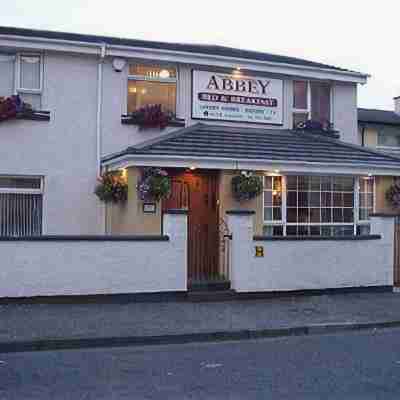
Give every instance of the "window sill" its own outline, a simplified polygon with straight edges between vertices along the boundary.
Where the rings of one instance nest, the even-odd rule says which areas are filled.
[[[375,235],[366,235],[332,236],[269,236],[255,235],[253,238],[254,241],[323,241],[321,240],[330,241],[343,241],[366,240],[376,240],[381,239],[381,235]]]
[[[36,110],[31,113],[27,114],[23,114],[17,115],[16,119],[19,120],[23,120],[42,121],[50,121],[50,111],[42,111]]]
[[[131,116],[126,114],[125,114],[121,116],[121,123],[125,125],[138,125],[137,122],[137,120]],[[175,127],[185,127],[185,120],[183,119],[175,118],[169,122],[168,125],[168,126]]]

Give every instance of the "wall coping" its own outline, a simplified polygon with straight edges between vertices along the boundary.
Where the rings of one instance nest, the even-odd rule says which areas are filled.
[[[188,214],[188,210],[186,209],[169,209],[166,211],[164,211],[164,214],[181,215],[186,215]]]
[[[341,236],[270,236],[256,235],[253,237],[253,241],[343,241],[366,240],[376,240],[381,239],[381,235],[375,234],[371,235],[363,235]]]
[[[378,213],[370,214],[370,217],[378,217],[385,218],[396,217],[400,217],[400,212],[398,213],[391,213],[387,212],[389,213]]]
[[[255,213],[255,211],[253,210],[229,210],[225,212],[227,213],[225,214],[230,215],[254,215]]]
[[[50,241],[54,242],[65,241],[96,241],[100,241],[107,242],[111,241],[115,242],[138,241],[169,241],[170,239],[168,235],[43,235],[41,236],[24,236],[18,237],[6,236],[0,237],[0,242],[21,241],[28,241],[41,242]]]

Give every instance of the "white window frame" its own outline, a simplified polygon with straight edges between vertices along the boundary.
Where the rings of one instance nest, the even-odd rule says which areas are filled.
[[[361,176],[352,176],[354,180],[353,201],[353,211],[354,215],[353,222],[324,222],[314,223],[310,222],[302,223],[287,223],[287,175],[279,175],[266,173],[265,176],[281,176],[282,187],[282,191],[281,195],[282,201],[281,207],[282,217],[281,221],[269,221],[264,219],[264,199],[266,190],[264,184],[264,177],[263,180],[263,210],[262,214],[263,220],[263,226],[283,226],[283,236],[287,236],[286,228],[289,226],[331,226],[353,226],[354,235],[357,235],[357,225],[366,225],[370,224],[370,220],[359,220],[359,204],[360,182]],[[374,177],[368,177],[368,179],[373,179],[373,212],[375,212],[375,204],[376,182]],[[297,176],[308,176],[310,175],[294,174]],[[319,175],[323,177],[327,175]]]
[[[175,109],[175,114],[177,114],[178,100],[178,94],[179,70],[177,65],[166,64],[162,63],[153,63],[136,61],[132,61],[128,63],[128,72],[127,79],[129,84],[129,81],[145,81],[161,83],[176,83]],[[166,68],[171,68],[175,69],[175,77],[164,78],[154,77],[149,77],[145,75],[129,74],[129,67],[136,64],[141,65],[162,67]],[[128,112],[128,103],[129,89],[130,88],[126,87],[126,112]]]
[[[40,188],[11,188],[13,187],[7,188],[0,188],[0,193],[19,194],[43,194],[44,190],[44,182],[43,177],[39,176],[14,175],[0,175],[0,178],[22,179],[36,179],[40,180]]]
[[[376,202],[376,196],[375,198],[376,190],[376,182],[375,177],[371,177],[359,176],[361,177],[357,177],[357,183],[356,187],[357,189],[357,213],[356,218],[357,216],[357,225],[363,225],[370,224],[370,219],[365,219],[363,220],[359,219],[359,213],[360,205],[359,207],[360,191],[361,186],[360,183],[360,179],[368,179],[372,180],[372,187],[373,207],[372,205],[373,212],[375,212]],[[369,193],[371,192],[366,192]]]
[[[311,84],[311,80],[298,79],[294,79],[293,81],[292,102],[292,117],[293,119],[293,114],[305,114],[307,115],[307,119],[311,119],[312,107]],[[294,105],[294,83],[296,82],[306,82],[307,84],[307,109],[303,109],[295,108]],[[330,90],[330,124],[333,124],[333,86],[331,82],[327,81],[323,81],[320,83],[324,83],[329,84]],[[313,82],[317,82],[319,81],[315,81]]]
[[[43,55],[39,53],[24,52],[22,53],[18,53],[16,57],[15,70],[15,94],[21,93],[32,94],[41,94],[43,90],[44,65],[43,59]],[[40,65],[39,74],[40,72],[39,81],[39,88],[35,89],[25,88],[21,87],[21,57],[39,57],[40,61]]]

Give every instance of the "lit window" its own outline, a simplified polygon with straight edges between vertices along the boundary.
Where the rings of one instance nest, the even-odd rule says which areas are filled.
[[[0,236],[36,236],[42,234],[42,219],[43,205],[42,182],[41,178],[11,177],[0,177]]]
[[[127,112],[131,113],[147,105],[161,105],[163,111],[175,114],[176,108],[176,69],[168,67],[137,64],[129,66],[128,89],[128,99]]]
[[[264,234],[270,236],[283,236],[282,215],[282,176],[264,176],[264,220],[265,224],[264,230]]]
[[[324,125],[331,123],[331,86],[327,83],[315,81],[293,81],[293,126],[296,127],[300,122],[304,122],[309,119],[319,122]]]
[[[369,216],[373,211],[374,186],[374,181],[372,177],[360,177],[359,196],[359,221],[365,221],[369,220]]]

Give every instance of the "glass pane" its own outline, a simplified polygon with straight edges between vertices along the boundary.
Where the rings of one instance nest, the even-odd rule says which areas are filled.
[[[282,219],[282,215],[281,208],[275,208],[277,207],[273,208],[273,220],[276,221],[281,221]]]
[[[353,222],[353,209],[351,208],[344,208],[343,211],[343,222],[349,223]]]
[[[293,106],[296,110],[297,109],[307,110],[308,107],[307,102],[308,82],[306,81],[294,81],[293,84]]]
[[[283,226],[274,226],[273,229],[273,236],[283,236]]]
[[[308,223],[309,221],[309,209],[307,208],[299,208],[298,211],[298,222],[303,223]]]
[[[280,176],[276,176],[274,177],[273,178],[273,190],[279,191],[279,193],[282,189],[281,181],[281,177]]]
[[[298,190],[309,190],[309,178],[305,176],[299,176],[298,179]]]
[[[329,207],[333,206],[332,205],[332,193],[330,192],[322,192],[321,194],[322,206]]]
[[[311,97],[312,111],[311,115],[313,120],[318,121],[324,124],[325,123],[330,122],[330,85],[325,83],[315,82],[311,82]]]
[[[272,192],[270,191],[264,191],[264,206],[272,206]]]
[[[299,207],[307,207],[308,205],[308,192],[298,192],[298,201]]]
[[[176,83],[165,83],[145,81],[128,81],[128,113],[131,113],[144,106],[161,104],[163,111],[175,113],[176,101]]]
[[[19,189],[40,189],[41,187],[41,179],[39,178],[25,178],[5,177],[0,177],[0,188]]]
[[[322,222],[327,223],[332,222],[331,208],[322,208],[321,211],[321,216]]]
[[[286,228],[286,232],[287,236],[297,236],[297,226],[287,226]]]
[[[310,226],[310,235],[315,236],[320,236],[321,234],[321,227],[319,226]]]
[[[333,192],[333,206],[336,207],[342,207],[343,205],[343,198],[342,193]]]
[[[177,69],[163,66],[159,66],[140,64],[129,65],[129,75],[139,75],[144,76],[147,78],[163,79],[174,78],[176,77],[176,70]]]
[[[399,147],[400,145],[400,133],[398,132],[388,132],[387,129],[382,129],[381,127],[381,129],[378,133],[378,145],[380,146],[395,147]]]
[[[270,189],[271,191],[272,187],[272,177],[268,176],[265,176],[264,179],[264,188],[266,189]]]
[[[309,234],[309,227],[307,226],[298,226],[298,235],[301,236],[308,236]]]
[[[271,225],[266,225],[264,226],[263,227],[263,235],[269,236],[273,236],[273,226]]]
[[[338,177],[334,177],[336,178],[333,178],[333,191],[342,191],[343,189],[343,183],[342,178]]]
[[[352,193],[344,193],[343,196],[343,201],[344,207],[353,207],[354,203],[354,194]]]
[[[267,221],[272,221],[272,208],[264,208],[264,220]]]
[[[273,206],[280,206],[281,204],[281,193],[279,192],[274,191],[275,192],[272,192],[273,199],[272,197],[273,202]]]
[[[320,221],[320,208],[310,208],[310,222],[313,223],[319,223]]]
[[[297,192],[293,191],[289,191],[287,194],[287,206],[290,207],[296,207],[297,205]]]
[[[342,180],[343,187],[343,191],[349,192],[353,192],[354,190],[354,179],[351,177],[343,177]]]
[[[297,221],[297,209],[295,208],[287,208],[287,222],[292,223],[296,223]]]
[[[330,177],[321,177],[321,190],[324,191],[331,191],[332,189],[332,181]]]
[[[320,191],[320,177],[311,177],[311,191]]]
[[[20,61],[20,84],[21,88],[26,89],[33,89],[40,90],[40,71],[41,65],[40,60],[40,56],[21,56]]]
[[[321,236],[331,236],[332,234],[332,228],[329,226],[321,226]]]
[[[313,207],[319,207],[320,205],[320,192],[312,192],[308,195],[310,195],[310,206]]]
[[[341,208],[333,208],[333,221],[334,223],[338,223],[343,222],[343,209]]]
[[[295,176],[288,176],[287,179],[287,190],[297,190],[297,177]]]

